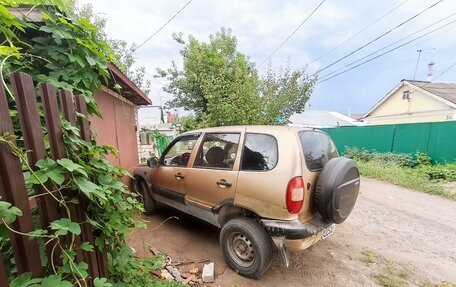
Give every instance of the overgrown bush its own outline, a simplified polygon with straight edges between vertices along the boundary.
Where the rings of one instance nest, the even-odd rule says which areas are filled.
[[[431,166],[429,165],[422,168],[422,170],[427,176],[430,180],[440,180],[438,179],[449,181],[456,181],[456,163],[452,163],[454,164],[437,165]]]
[[[412,156],[408,154],[398,153],[392,153],[390,152],[386,153],[382,153],[374,151],[371,151],[354,147],[346,147],[345,154],[346,157],[351,158],[357,161],[363,161],[365,162],[370,161],[374,161],[385,164],[392,164],[401,167],[414,167],[417,165],[417,161]]]

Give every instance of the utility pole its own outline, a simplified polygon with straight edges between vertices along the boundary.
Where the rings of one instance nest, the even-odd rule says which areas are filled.
[[[414,81],[416,77],[416,74],[420,58],[422,51],[422,49],[418,49],[417,52],[418,52],[418,56],[415,69],[413,79]]]
[[[424,51],[435,50],[435,48],[432,48],[428,49],[419,49],[417,50],[418,54],[418,56],[414,72],[413,80],[415,80],[418,66],[419,64],[421,53]]]

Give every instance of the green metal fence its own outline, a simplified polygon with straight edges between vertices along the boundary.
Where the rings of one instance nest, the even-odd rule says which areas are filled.
[[[449,121],[447,122],[438,122],[371,126],[326,128],[322,129],[328,133],[335,143],[340,153],[343,154],[346,147],[355,147],[382,152],[389,152],[414,154],[418,151],[428,154],[436,163],[456,162],[456,121]]]

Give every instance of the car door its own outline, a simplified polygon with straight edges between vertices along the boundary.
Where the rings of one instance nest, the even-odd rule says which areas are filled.
[[[191,134],[176,138],[165,150],[159,161],[158,167],[151,169],[151,184],[153,197],[157,200],[166,204],[180,208],[176,205],[185,205],[185,195],[184,182],[186,179],[189,160],[199,137],[199,134]]]
[[[226,203],[233,203],[236,188],[239,165],[240,142],[242,142],[241,131],[237,132],[211,133],[205,133],[194,159],[192,168],[188,169],[186,179],[184,186],[186,193],[186,199],[187,203],[204,209],[211,209],[216,208]]]

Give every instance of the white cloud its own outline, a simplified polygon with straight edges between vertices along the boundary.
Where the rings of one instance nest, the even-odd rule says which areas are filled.
[[[271,0],[229,1],[193,0],[176,18],[152,39],[137,51],[137,64],[145,66],[150,74],[154,73],[156,67],[166,67],[174,60],[180,63],[179,49],[182,47],[171,39],[171,33],[181,31],[187,35],[191,34],[204,41],[223,26],[232,28],[233,32],[237,37],[239,50],[246,54],[258,64],[277,48],[320,2],[320,0],[304,1],[275,1]],[[364,112],[402,79],[412,77],[417,59],[417,49],[435,48],[435,50],[423,51],[417,76],[425,80],[427,63],[435,61],[434,76],[456,61],[454,29],[456,22],[439,36],[427,37],[417,41],[332,80],[317,86],[311,99],[312,107],[346,112],[349,106],[355,112]],[[311,61],[320,56],[402,2],[403,0],[370,1],[356,0],[327,0],[313,16],[301,28],[272,58],[273,68],[289,63],[292,68],[301,68]],[[160,27],[185,4],[188,0],[170,1],[160,0],[156,1],[138,0],[128,2],[117,0],[102,0],[94,1],[84,0],[79,3],[92,3],[96,12],[100,12],[108,19],[106,30],[110,37],[140,43]],[[362,33],[314,64],[312,68],[322,67],[338,59],[385,32],[436,2],[436,0],[409,0],[392,13]],[[328,72],[353,61],[405,36],[456,11],[456,1],[447,0],[362,50],[331,68]],[[439,80],[456,82],[456,68],[442,76]],[[158,103],[157,96],[160,86],[155,85],[151,95],[154,103]],[[264,73],[267,64],[260,69]]]

